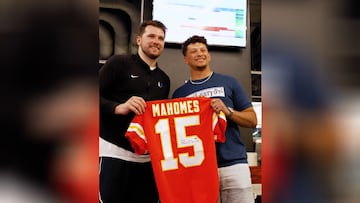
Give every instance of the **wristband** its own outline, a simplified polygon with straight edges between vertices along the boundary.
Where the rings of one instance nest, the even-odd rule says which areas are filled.
[[[227,116],[227,118],[231,118],[234,112],[234,109],[230,107],[228,107],[229,112],[230,112]]]

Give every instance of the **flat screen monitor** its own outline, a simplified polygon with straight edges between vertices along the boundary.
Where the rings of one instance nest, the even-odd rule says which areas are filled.
[[[165,42],[172,43],[181,44],[189,37],[193,35],[200,35],[206,37],[207,41],[210,46],[246,47],[246,34],[247,4],[247,0],[153,0],[153,4],[152,19],[161,21],[166,25],[167,29]]]

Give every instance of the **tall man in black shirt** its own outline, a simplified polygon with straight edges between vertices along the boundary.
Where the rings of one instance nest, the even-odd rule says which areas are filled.
[[[170,80],[166,73],[158,67],[157,60],[163,51],[165,42],[164,43],[166,29],[165,25],[158,21],[145,21],[140,25],[138,35],[136,39],[138,50],[137,54],[129,55],[114,55],[106,62],[100,70],[100,150],[100,202],[107,203],[154,203],[158,202],[158,195],[149,157],[148,155],[136,155],[133,151],[129,142],[124,135],[129,125],[135,114],[143,114],[145,107],[145,101],[163,99],[167,99],[170,88]]]

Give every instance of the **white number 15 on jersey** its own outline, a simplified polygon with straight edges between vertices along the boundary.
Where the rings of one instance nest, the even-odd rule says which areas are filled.
[[[156,133],[160,134],[161,145],[164,158],[161,162],[162,170],[164,171],[178,169],[178,161],[185,167],[192,167],[201,165],[204,159],[204,155],[203,144],[202,140],[196,135],[186,135],[186,127],[191,126],[195,126],[200,125],[200,121],[199,116],[187,116],[185,117],[178,117],[174,118],[174,122],[176,135],[176,145],[178,148],[193,147],[194,155],[190,156],[189,153],[179,153],[177,158],[174,155],[171,140],[169,120],[168,118],[160,119],[155,125]]]

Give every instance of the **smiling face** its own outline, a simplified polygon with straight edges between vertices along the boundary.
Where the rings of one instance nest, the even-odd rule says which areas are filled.
[[[164,49],[165,40],[165,35],[164,31],[160,28],[153,26],[150,25],[145,28],[145,32],[140,36],[139,37],[138,35],[136,40],[138,45],[140,49],[147,57],[151,59],[155,59],[159,57]]]
[[[211,57],[205,44],[198,42],[194,43],[192,43],[187,46],[187,49],[184,58],[184,62],[189,65],[192,69],[197,70],[203,70],[207,68],[209,68],[209,63],[211,59]]]

